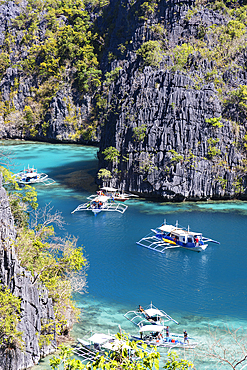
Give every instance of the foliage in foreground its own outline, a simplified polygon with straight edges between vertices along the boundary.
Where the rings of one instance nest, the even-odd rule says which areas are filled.
[[[20,317],[21,300],[12,294],[9,289],[5,288],[2,290],[0,290],[0,346],[3,345],[10,347],[14,345],[22,346],[22,339],[21,337],[22,333],[17,330],[17,325],[19,321]]]
[[[59,352],[57,357],[54,356],[50,361],[50,365],[53,370],[63,369],[70,370],[79,370],[83,369],[90,370],[100,369],[105,370],[118,369],[133,370],[135,369],[140,370],[152,369],[158,370],[159,368],[160,353],[158,352],[156,347],[152,347],[152,351],[148,351],[145,343],[141,341],[137,343],[133,341],[129,341],[128,336],[124,333],[117,333],[116,338],[119,344],[118,344],[117,348],[109,353],[106,352],[91,363],[89,361],[85,366],[80,360],[72,359],[73,353],[72,349],[63,345],[59,347]],[[193,368],[193,364],[186,360],[180,359],[176,352],[173,351],[167,355],[168,359],[163,369],[172,370],[178,369],[183,370],[188,370]]]
[[[66,335],[72,324],[78,317],[79,311],[75,306],[72,297],[72,292],[77,291],[84,292],[86,283],[86,275],[85,270],[87,263],[83,253],[83,248],[76,245],[77,241],[76,238],[70,236],[59,238],[55,235],[54,226],[62,227],[64,222],[59,212],[51,213],[52,209],[47,206],[44,210],[38,210],[34,211],[38,206],[37,201],[37,193],[33,187],[27,186],[21,189],[18,185],[9,171],[2,167],[0,171],[3,174],[5,183],[8,183],[8,194],[11,210],[14,218],[17,234],[15,246],[20,264],[32,273],[32,284],[40,283],[47,288],[49,298],[52,298],[55,317],[56,335]],[[0,296],[0,343],[21,344],[21,334],[17,330],[17,326],[20,316],[20,304],[19,299],[15,297],[7,290],[3,286],[3,290]],[[39,340],[41,347],[45,342],[47,345],[54,336],[54,322],[47,322],[42,324],[41,333]],[[30,217],[29,211],[33,209],[33,212]]]
[[[88,370],[100,369],[104,370],[117,369],[136,369],[140,370],[153,369],[159,370],[159,363],[160,355],[154,347],[152,352],[147,351],[147,345],[143,343],[142,346],[137,346],[136,342],[129,341],[126,334],[117,333],[116,336],[117,343],[115,349],[108,354],[102,355],[92,363],[88,362],[85,366],[80,360],[71,359],[73,354],[72,349],[64,346],[60,346],[60,351],[58,357],[53,357],[50,361],[50,365],[52,369],[68,369],[73,370],[86,368]],[[58,366],[62,364],[62,367]]]
[[[30,271],[33,277],[33,283],[39,282],[47,288],[49,297],[52,298],[55,317],[56,331],[57,335],[64,335],[69,329],[68,320],[73,322],[77,319],[79,312],[72,299],[72,292],[76,290],[83,292],[85,288],[85,271],[83,270],[87,263],[83,253],[83,248],[76,245],[77,241],[76,238],[68,236],[63,238],[56,237],[54,230],[53,224],[61,224],[62,220],[59,213],[52,214],[48,209],[40,213],[36,213],[36,217],[32,222],[32,229],[25,227],[19,229],[16,244],[16,248],[21,265]]]

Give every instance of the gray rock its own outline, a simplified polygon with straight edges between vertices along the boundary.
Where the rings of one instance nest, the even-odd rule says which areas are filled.
[[[18,330],[22,332],[22,337],[25,344],[25,349],[21,351],[20,349],[14,347],[12,348],[0,347],[0,370],[19,370],[28,368],[39,362],[40,358],[54,351],[56,347],[55,324],[52,301],[48,296],[47,290],[43,287],[33,283],[33,279],[30,273],[20,266],[13,246],[16,236],[13,217],[10,208],[6,192],[2,185],[2,177],[0,180],[0,271],[0,281],[2,286],[8,287],[13,294],[21,299],[21,319],[18,325]],[[38,340],[42,332],[41,323],[54,323],[51,331],[53,338],[50,345],[46,345],[40,348]]]

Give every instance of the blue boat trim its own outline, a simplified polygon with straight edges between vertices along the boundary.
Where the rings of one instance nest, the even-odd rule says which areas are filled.
[[[209,242],[220,244],[219,242],[210,238],[204,237],[201,232],[194,232],[189,230],[189,227],[186,229],[178,225],[177,222],[175,226],[166,224],[165,222],[156,229],[151,229],[151,233],[139,240],[137,244],[141,246],[161,253],[165,253],[167,249],[182,248],[199,252],[204,251],[207,247]]]

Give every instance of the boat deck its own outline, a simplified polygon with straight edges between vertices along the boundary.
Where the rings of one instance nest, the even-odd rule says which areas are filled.
[[[82,363],[85,362],[93,362],[99,358],[104,352],[100,350],[94,349],[90,343],[81,339],[78,338],[77,340],[77,344],[73,347],[73,354],[81,358],[80,360]],[[107,358],[104,360],[108,361]]]
[[[140,241],[136,242],[137,244],[142,246],[143,247],[156,251],[161,253],[165,253],[165,251],[169,249],[180,248],[180,246],[178,245],[174,245],[170,243],[163,240],[159,240],[154,234],[153,236],[149,236],[143,237]]]
[[[70,213],[74,213],[78,211],[92,211],[96,213],[102,211],[108,211],[112,212],[114,211],[118,212],[122,214],[127,210],[128,206],[121,203],[113,202],[104,204],[99,208],[93,208],[91,204],[91,202],[86,202],[88,203],[81,204],[74,210]]]

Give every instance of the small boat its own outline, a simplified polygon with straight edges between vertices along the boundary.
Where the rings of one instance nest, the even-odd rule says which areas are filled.
[[[86,340],[77,338],[77,343],[73,349],[74,354],[82,358],[81,362],[95,361],[102,356],[106,356],[106,362],[108,362],[109,356],[112,352],[116,352],[126,348],[131,359],[135,359],[137,351],[131,347],[128,342],[133,339],[129,338],[125,335],[118,334],[114,335],[99,333],[94,333],[90,338]],[[143,352],[145,350],[139,345],[137,345],[138,350]],[[150,353],[154,351],[152,351],[145,351]]]
[[[193,338],[187,336],[186,331],[184,334],[170,333],[166,333],[166,326],[156,325],[146,325],[139,328],[140,336],[131,336],[132,339],[136,341],[142,341],[148,345],[151,346],[163,347],[174,348],[193,349],[199,344],[193,340]]]
[[[129,311],[123,316],[126,318],[135,325],[139,327],[139,328],[145,325],[159,325],[163,326],[165,322],[171,321],[177,324],[179,323],[175,320],[165,312],[155,307],[152,303],[144,309],[140,304],[138,310],[130,311]]]
[[[94,196],[92,199],[85,203],[81,204],[75,209],[71,212],[72,214],[78,211],[84,211],[82,210],[91,211],[96,215],[102,211],[115,211],[123,214],[129,206],[116,202],[115,201],[115,200],[108,196],[104,195],[100,195],[98,196]]]
[[[122,192],[121,190],[111,187],[102,187],[98,192],[97,190],[97,195],[104,195],[114,199],[115,200],[123,202],[130,199],[134,197],[139,197],[136,195],[134,195],[130,193]],[[90,197],[89,198],[90,200]]]
[[[137,244],[150,249],[163,253],[169,249],[178,248],[182,248],[198,252],[203,251],[208,247],[208,242],[219,244],[221,244],[217,241],[206,237],[203,237],[201,232],[194,232],[190,231],[189,227],[186,229],[178,226],[178,221],[175,226],[166,224],[166,221],[162,225],[155,229],[151,229],[152,233],[149,234],[138,241]]]
[[[137,341],[144,341],[148,345],[149,345],[173,348],[173,347],[182,348],[189,348],[191,349],[197,346],[197,342],[191,342],[191,338],[184,335],[186,334],[171,333],[167,324],[169,322],[180,324],[165,312],[155,307],[152,303],[144,309],[140,304],[138,310],[133,311],[129,311],[123,316],[126,318],[136,326],[139,328],[139,336],[131,336],[131,339]]]
[[[14,179],[19,183],[17,184],[25,185],[32,184],[41,183],[45,185],[50,185],[55,183],[55,181],[49,178],[48,179],[48,175],[44,173],[38,173],[37,169],[36,169],[33,167],[29,167],[29,165],[28,164],[28,168],[25,168],[16,174],[14,175]]]

